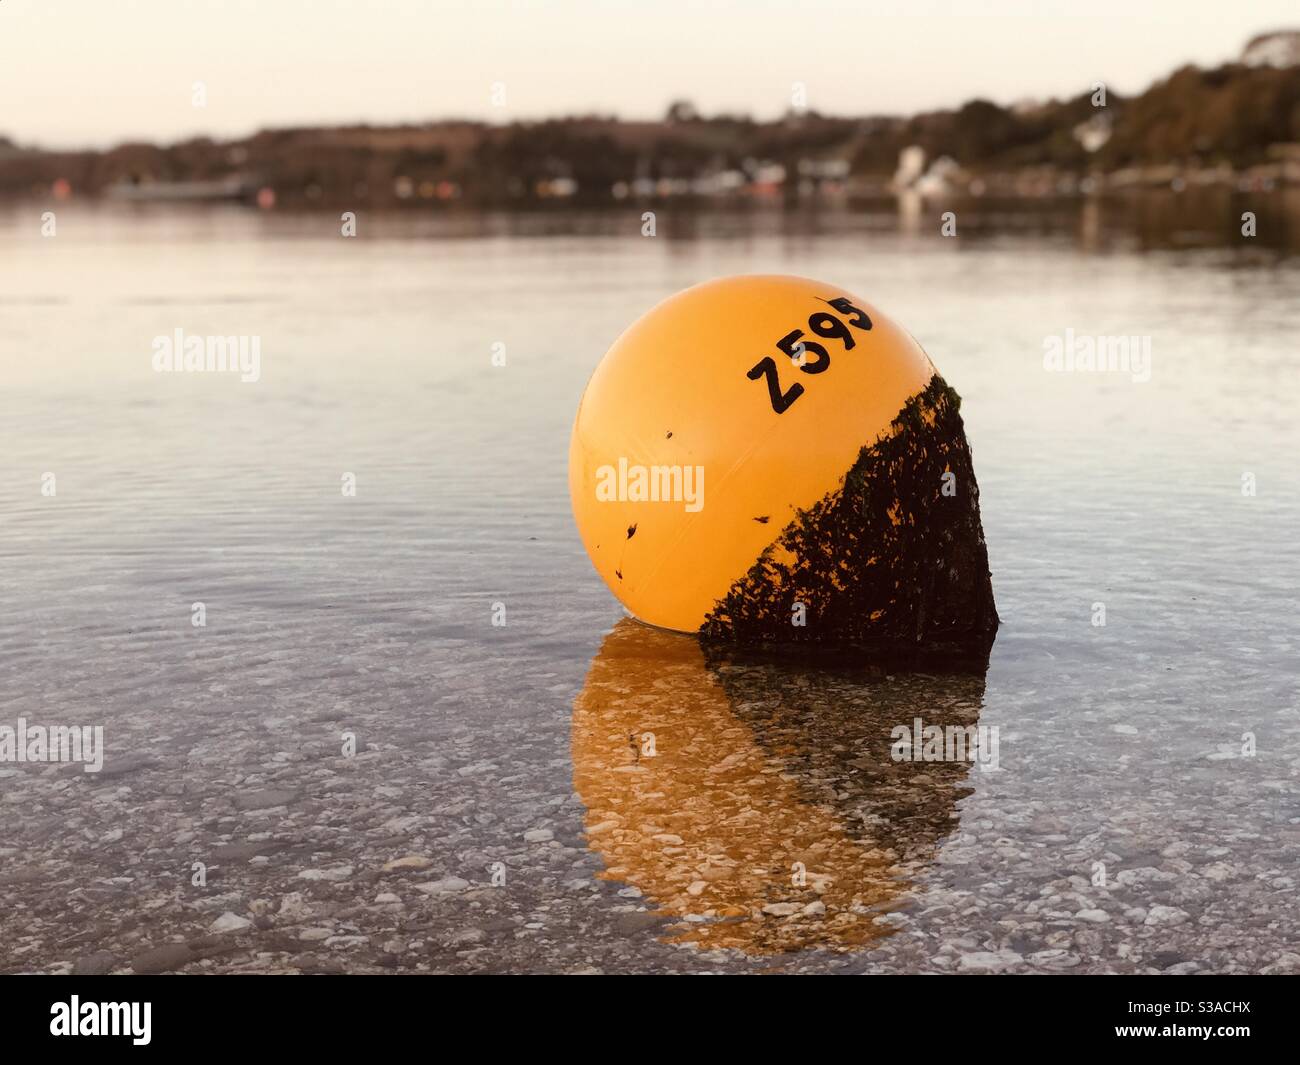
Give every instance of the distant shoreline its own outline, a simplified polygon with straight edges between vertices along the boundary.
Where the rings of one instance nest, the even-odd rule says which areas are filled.
[[[1300,64],[1279,65],[1275,55],[1267,61],[1235,63],[1208,70],[1186,65],[1137,96],[1122,98],[1099,83],[1070,101],[1025,102],[1008,107],[977,99],[956,109],[902,117],[836,117],[795,109],[777,121],[760,122],[741,116],[700,116],[685,100],[674,103],[660,122],[639,122],[592,116],[500,124],[451,120],[420,125],[277,129],[230,141],[197,138],[166,146],[132,142],[102,151],[51,151],[20,147],[0,137],[0,199],[97,198],[359,208],[465,204],[476,207],[589,206],[675,201],[796,203],[917,194],[927,201],[965,195],[1036,199],[1152,188],[1220,187],[1247,193],[1300,185]]]
[[[1031,197],[959,193],[928,199],[912,193],[824,200],[683,200],[585,204],[558,202],[492,206],[467,203],[337,206],[292,202],[268,211],[234,201],[138,200],[75,197],[63,203],[0,200],[0,236],[38,238],[57,216],[59,233],[134,235],[142,240],[175,240],[187,235],[202,239],[219,219],[221,233],[255,239],[333,240],[350,235],[374,241],[570,238],[644,239],[647,211],[655,214],[655,238],[671,243],[713,239],[839,240],[860,247],[894,241],[900,251],[926,246],[974,249],[1002,242],[1051,242],[1096,252],[1222,250],[1274,259],[1300,256],[1300,186],[1244,191],[1213,185],[1191,185],[1177,192],[1168,187],[1132,187],[1081,194]]]

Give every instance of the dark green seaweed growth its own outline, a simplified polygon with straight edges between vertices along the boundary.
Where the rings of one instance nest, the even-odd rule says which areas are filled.
[[[840,488],[797,516],[705,619],[699,634],[702,642],[754,648],[864,652],[885,657],[916,652],[986,656],[998,626],[970,451],[959,412],[960,398],[937,373],[925,390],[911,398],[892,423],[892,432],[878,443],[862,449]]]

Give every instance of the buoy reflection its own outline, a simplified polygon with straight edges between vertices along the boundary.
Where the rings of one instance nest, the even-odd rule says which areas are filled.
[[[814,947],[851,951],[890,933],[889,922],[876,920],[897,905],[956,824],[958,800],[970,792],[970,761],[896,762],[891,756],[891,730],[921,717],[928,724],[973,726],[983,705],[984,667],[963,675],[878,674],[735,660],[706,661],[697,640],[623,620],[606,637],[574,706],[572,736],[575,788],[585,803],[588,844],[604,860],[603,878],[633,885],[665,916],[667,941],[769,954]]]

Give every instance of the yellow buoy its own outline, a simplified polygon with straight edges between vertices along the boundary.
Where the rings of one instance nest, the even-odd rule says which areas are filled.
[[[893,648],[915,646],[988,647],[996,624],[975,481],[958,407],[960,402],[910,335],[867,301],[838,287],[798,277],[754,275],[717,279],[683,291],[650,310],[621,335],[595,370],[580,404],[570,446],[570,493],[579,533],[598,572],[634,617],[658,626],[739,644]]]

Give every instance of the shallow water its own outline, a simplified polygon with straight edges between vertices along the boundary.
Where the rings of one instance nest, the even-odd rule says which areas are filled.
[[[924,237],[886,219],[674,218],[661,212],[658,238],[641,238],[639,216],[362,220],[361,238],[342,240],[331,217],[61,209],[56,238],[41,238],[38,208],[0,212],[0,723],[103,724],[106,770],[0,763],[0,965],[6,972],[81,969],[555,971],[1279,971],[1300,969],[1298,676],[1297,259],[1263,249],[1163,250],[1032,226],[983,227],[977,240]],[[984,677],[894,676],[705,663],[694,643],[625,623],[574,534],[566,489],[567,434],[586,376],[621,328],[667,294],[717,274],[771,271],[820,277],[862,294],[910,329],[963,398],[1002,626]],[[885,736],[916,715],[998,728],[999,768],[891,761]],[[262,337],[261,380],[152,372],[151,340],[175,330]],[[1043,371],[1044,338],[1066,332],[1151,337],[1151,377]],[[644,761],[620,736],[654,720],[660,754]],[[212,930],[227,911],[249,926]]]

